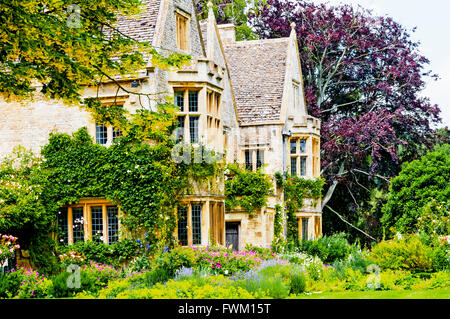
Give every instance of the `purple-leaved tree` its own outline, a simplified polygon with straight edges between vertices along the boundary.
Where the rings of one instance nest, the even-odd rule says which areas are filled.
[[[335,210],[345,209],[345,215],[350,215],[349,211],[368,211],[368,201],[373,189],[387,187],[390,178],[398,173],[402,161],[414,157],[416,147],[426,145],[433,133],[432,124],[440,121],[438,105],[430,105],[429,99],[420,95],[427,77],[437,79],[437,75],[425,70],[428,60],[418,52],[419,43],[412,41],[407,30],[391,18],[374,16],[371,11],[346,5],[333,6],[293,0],[268,0],[260,4],[257,11],[250,14],[249,23],[261,38],[288,37],[291,30],[291,23],[295,22],[304,79],[305,96],[310,114],[322,120],[322,139],[321,143],[322,173],[327,182],[322,208],[328,208],[342,218]],[[332,200],[338,187],[348,200]]]

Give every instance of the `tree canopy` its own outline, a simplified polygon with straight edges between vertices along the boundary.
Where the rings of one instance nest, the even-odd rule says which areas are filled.
[[[387,230],[392,227],[393,229],[402,233],[413,232],[415,229],[419,219],[426,210],[428,205],[434,201],[442,212],[444,217],[449,218],[448,211],[450,208],[450,144],[446,144],[437,147],[419,159],[404,164],[399,175],[391,180],[389,196],[386,204],[383,208],[383,213],[382,221]]]
[[[267,0],[267,4],[261,3],[257,12],[251,14],[249,22],[261,38],[289,37],[292,22],[295,23],[304,80],[305,95],[309,113],[322,120],[321,141],[322,174],[328,181],[327,193],[324,198],[324,206],[333,207],[350,215],[356,212],[360,214],[370,210],[368,202],[374,188],[386,188],[391,177],[397,175],[402,161],[412,159],[418,154],[414,150],[424,145],[429,145],[434,132],[432,126],[440,121],[438,106],[430,103],[429,99],[420,95],[427,77],[438,78],[427,69],[428,59],[420,54],[419,44],[411,40],[409,31],[389,17],[379,17],[360,7],[356,9],[349,5],[332,6],[304,1]],[[332,196],[336,190],[338,198]]]
[[[412,160],[427,151],[436,141],[437,134],[432,128],[434,124],[439,123],[439,107],[430,103],[429,99],[421,95],[427,78],[433,80],[439,77],[427,69],[428,59],[420,53],[420,44],[411,40],[410,33],[415,31],[406,29],[390,17],[380,17],[361,7],[355,8],[349,5],[316,4],[310,1],[279,0],[247,1],[247,7],[236,15],[247,14],[247,20],[241,18],[237,23],[245,23],[261,38],[289,37],[291,30],[291,22],[295,23],[308,112],[322,121],[321,142],[322,175],[327,181],[323,203],[324,212],[339,211],[354,223],[360,224],[374,235],[379,227],[380,210],[378,205],[384,202],[390,179],[400,171],[402,162]],[[324,217],[324,228],[332,231],[341,230],[333,218]],[[219,21],[234,22],[228,13],[224,10],[215,10]],[[219,7],[231,8],[228,1],[219,1]]]
[[[26,1],[12,0],[0,0],[0,95],[7,100],[22,100],[32,98],[35,93],[39,91],[45,96],[66,101],[91,104],[93,99],[82,100],[81,90],[87,86],[94,86],[105,80],[115,81],[117,75],[132,77],[136,71],[146,67],[149,60],[156,66],[167,68],[180,66],[187,61],[190,57],[153,48],[149,42],[140,42],[119,31],[115,26],[120,16],[135,17],[142,11],[142,3],[138,0],[108,0],[102,1],[80,0],[75,2],[63,0],[30,0]]]

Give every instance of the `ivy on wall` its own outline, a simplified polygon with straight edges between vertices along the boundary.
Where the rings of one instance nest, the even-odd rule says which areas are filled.
[[[225,182],[225,198],[226,196],[225,204],[228,209],[232,209],[239,206],[245,210],[251,217],[255,214],[256,210],[266,205],[267,203],[267,197],[272,191],[272,182],[271,178],[260,170],[252,171],[241,168],[236,164],[229,164],[225,172],[227,176]]]
[[[66,134],[52,134],[48,144],[41,150],[45,160],[43,168],[49,171],[48,183],[43,195],[53,202],[55,212],[60,206],[77,202],[81,197],[104,197],[108,200],[120,206],[123,213],[121,222],[130,235],[137,236],[147,233],[151,235],[150,242],[167,242],[171,237],[176,225],[176,218],[175,207],[184,188],[188,187],[190,177],[200,170],[214,174],[214,164],[197,163],[196,166],[183,163],[178,164],[173,161],[171,155],[173,144],[169,134],[165,139],[159,134],[164,131],[157,127],[159,135],[155,135],[153,129],[149,130],[147,134],[142,135],[145,130],[140,128],[131,128],[126,136],[121,137],[108,148],[94,143],[85,128],[78,130],[72,137]],[[159,143],[144,143],[141,136],[151,136],[152,140],[159,139]],[[148,118],[149,114],[137,114],[138,124],[141,119]],[[167,133],[171,131],[171,127],[167,126]]]
[[[322,190],[325,182],[323,178],[313,179],[306,179],[296,176],[291,176],[286,173],[285,179],[281,173],[277,172],[275,175],[275,179],[278,186],[283,187],[284,191],[284,199],[286,211],[287,225],[287,239],[293,239],[298,238],[298,223],[295,214],[303,206],[305,197],[315,200],[322,198]]]

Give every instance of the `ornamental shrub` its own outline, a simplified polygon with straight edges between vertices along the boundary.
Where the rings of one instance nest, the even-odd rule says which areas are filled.
[[[404,164],[399,175],[391,180],[388,200],[383,209],[383,216],[380,220],[388,233],[392,227],[393,232],[408,233],[413,233],[416,229],[419,218],[423,218],[428,215],[427,207],[433,200],[439,205],[449,205],[450,191],[450,145],[447,144],[438,146],[432,151],[421,157],[420,159]],[[441,212],[448,218],[448,210]]]
[[[96,284],[96,280],[95,275],[85,271],[80,271],[80,288],[70,288],[67,283],[68,277],[72,274],[68,272],[63,272],[57,275],[53,279],[52,284],[49,290],[50,295],[55,298],[60,298],[71,297],[80,292],[84,291],[92,293],[98,291],[98,287]]]
[[[108,282],[123,277],[123,274],[121,270],[117,269],[110,265],[100,264],[92,261],[87,265],[81,267],[81,272],[87,273],[95,279],[95,291],[96,291],[107,286]]]
[[[304,292],[306,288],[306,277],[304,273],[300,268],[296,267],[292,267],[290,277],[290,285],[289,283],[290,289],[290,293],[293,294],[300,294]]]
[[[87,241],[79,241],[72,245],[60,246],[58,248],[59,255],[68,255],[73,252],[82,257],[84,257],[85,262],[93,261],[99,263],[111,265],[117,267],[123,262],[129,260],[137,254],[139,246],[134,240],[125,238],[120,240],[113,244],[108,245],[102,242],[97,242],[89,240]],[[77,264],[83,264],[78,261]]]
[[[190,280],[180,281],[170,280],[164,284],[159,283],[149,288],[141,288],[125,290],[116,296],[117,299],[253,299],[254,297],[251,293],[240,287],[236,287],[230,279],[219,275],[200,279],[195,278]]]
[[[9,272],[2,274],[0,272],[0,298],[11,298],[17,295],[19,288],[20,285],[24,279],[24,275],[18,272],[17,273],[14,269],[10,272]]]
[[[226,198],[225,203],[226,207],[231,209],[238,206],[242,207],[250,216],[254,215],[256,210],[266,205],[267,203],[267,197],[272,191],[272,182],[271,178],[260,170],[254,171],[243,169],[236,164],[232,164],[227,166],[225,185],[225,194]]]
[[[21,279],[23,279],[20,284],[18,288],[16,296],[13,298],[20,298],[18,299],[27,298],[43,298],[47,296],[52,285],[52,281],[48,279],[46,275],[41,274],[37,271],[33,269],[28,269],[23,267],[16,270],[21,274]]]
[[[433,270],[433,248],[427,246],[421,242],[418,236],[413,235],[411,236],[406,236],[400,239],[395,239],[387,241],[383,241],[375,245],[369,255],[368,259],[383,269],[404,270],[410,271],[414,273],[419,272],[429,272]]]
[[[12,258],[15,254],[16,250],[20,248],[20,244],[17,244],[17,240],[18,238],[11,235],[1,234],[0,235],[0,265],[1,265],[8,259]]]
[[[204,249],[194,249],[198,261],[198,265],[210,269],[212,273],[218,274],[229,275],[239,271],[246,271],[258,267],[264,259],[255,251],[236,251],[228,249],[220,249],[206,248]],[[267,257],[266,252],[261,255]]]
[[[330,264],[337,260],[341,260],[347,258],[349,254],[357,250],[356,245],[350,245],[346,238],[346,236],[343,232],[338,234],[334,234],[330,236],[325,236],[321,237],[316,240],[306,240],[298,242],[298,249],[303,252],[311,256],[316,256],[320,258],[325,264]]]
[[[174,277],[176,271],[182,267],[196,267],[198,259],[194,249],[189,247],[179,247],[166,252],[164,252],[155,258],[155,269],[161,268],[166,270],[169,277],[172,278]]]

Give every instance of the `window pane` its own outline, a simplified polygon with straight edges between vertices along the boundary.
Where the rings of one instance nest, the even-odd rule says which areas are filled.
[[[91,216],[92,236],[93,240],[97,242],[103,241],[99,238],[103,236],[103,219],[102,208],[103,207],[100,206],[96,207],[91,207]]]
[[[192,227],[193,245],[197,245],[201,244],[201,204],[193,204],[192,207]]]
[[[175,94],[175,104],[179,109],[180,112],[184,112],[184,92],[182,91],[176,91]]]
[[[256,167],[257,169],[261,167],[264,163],[264,151],[262,150],[257,150],[257,154],[256,152],[257,158]]]
[[[108,235],[108,244],[112,244],[118,241],[119,233],[119,225],[118,214],[118,210],[117,206],[111,206],[107,207],[107,215]]]
[[[306,157],[300,157],[300,175],[302,176],[306,176]]]
[[[252,166],[252,151],[245,151],[245,166],[247,170],[251,170],[253,169]]]
[[[293,140],[291,140],[290,143],[290,153],[292,154],[296,154],[297,152],[297,140],[295,139]]]
[[[306,139],[300,139],[299,143],[300,145],[300,153],[305,153],[306,151]]]
[[[189,112],[198,112],[198,92],[189,92]]]
[[[180,243],[183,247],[188,245],[188,241],[187,234],[188,234],[187,229],[187,207],[185,206],[182,206],[178,207],[178,239]]]
[[[72,209],[72,215],[73,235],[73,243],[84,240],[84,227],[83,208],[81,207],[75,207],[73,208]]]
[[[291,157],[291,174],[292,176],[296,176],[297,174],[297,157]]]
[[[58,213],[58,217],[57,221],[59,233],[58,243],[61,244],[67,245],[68,243],[68,208],[60,208]]]
[[[198,127],[199,117],[197,116],[191,116],[189,117],[190,123],[190,128],[189,126],[190,132],[190,137],[191,143],[197,143],[198,141]]]
[[[102,145],[107,143],[107,129],[105,125],[100,124],[96,123],[96,141],[98,144],[102,144]]]
[[[302,240],[308,240],[308,218],[303,218],[301,219],[302,221]]]
[[[176,130],[176,141],[182,140],[184,137],[184,127],[185,117],[183,116],[179,116],[178,119],[178,126]]]

